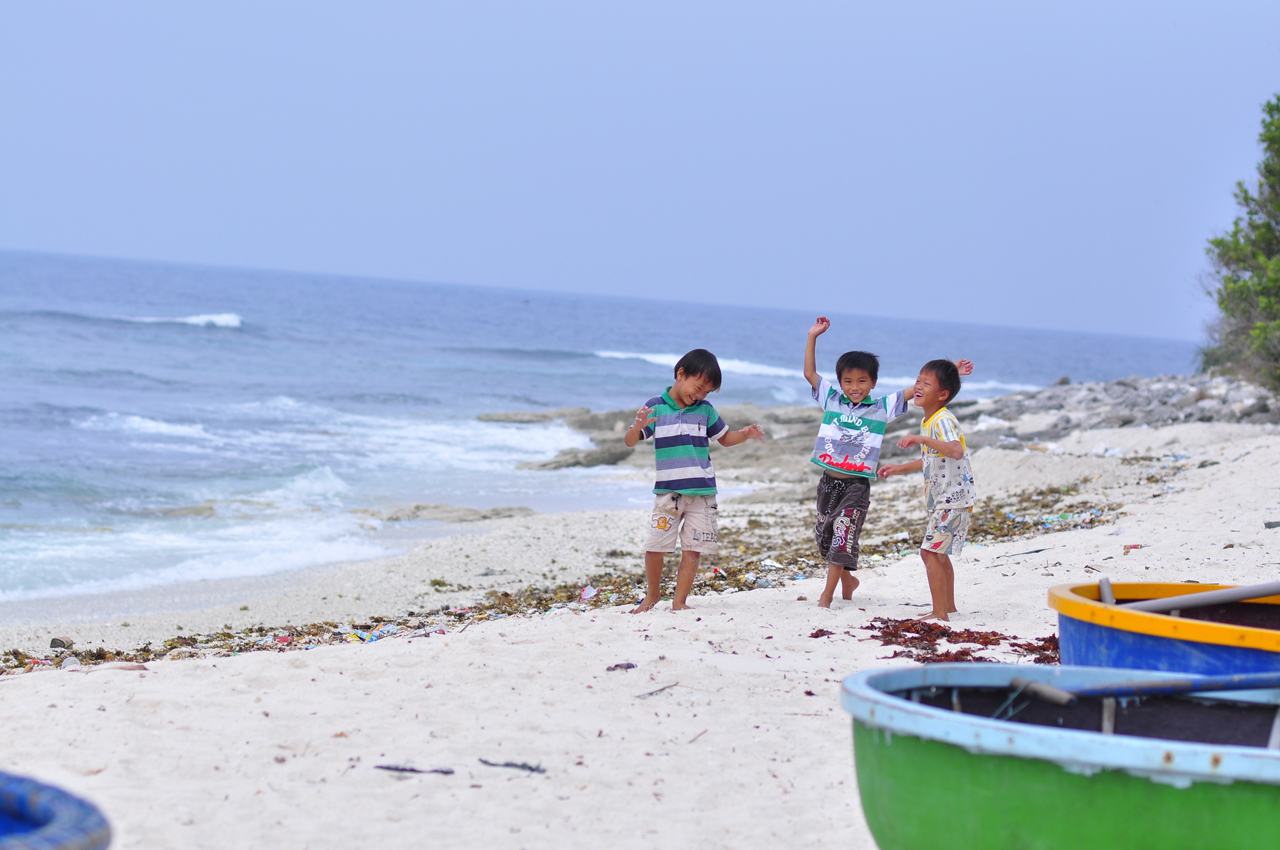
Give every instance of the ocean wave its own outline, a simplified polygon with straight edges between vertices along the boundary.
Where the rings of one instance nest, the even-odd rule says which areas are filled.
[[[1016,392],[1037,391],[1045,388],[1037,385],[1018,383],[1004,382],[993,380],[988,381],[962,381],[962,387],[974,391],[981,391],[1002,390],[1006,392]]]
[[[205,314],[183,317],[119,317],[119,321],[149,324],[183,324],[204,327],[214,327],[235,329],[242,328],[243,320],[240,315],[233,313],[222,313],[220,314]]]
[[[804,378],[803,371],[766,365],[744,360],[717,357],[722,373],[773,377]],[[674,367],[683,355],[660,353],[642,353],[607,351],[598,351],[593,353],[598,357],[612,359],[638,359],[652,364],[670,368]]]
[[[109,413],[105,415],[93,416],[78,425],[79,427],[92,430],[110,430],[130,433],[204,440],[221,443],[223,439],[207,432],[202,424],[185,424],[171,423],[130,414]]]

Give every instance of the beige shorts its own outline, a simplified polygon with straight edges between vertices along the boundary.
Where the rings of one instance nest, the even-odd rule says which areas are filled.
[[[663,493],[656,496],[646,548],[648,552],[670,553],[677,551],[677,540],[680,549],[714,556],[718,551],[717,516],[717,504],[715,495],[685,495],[673,493]]]
[[[930,511],[927,528],[920,549],[926,551],[947,555],[960,555],[970,528],[972,513],[972,508],[954,508]]]

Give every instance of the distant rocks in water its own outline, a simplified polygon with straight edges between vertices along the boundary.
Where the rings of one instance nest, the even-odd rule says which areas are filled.
[[[546,461],[520,463],[518,469],[553,470],[574,467],[586,467],[618,464],[631,456],[634,450],[622,443],[622,437],[634,419],[636,411],[632,410],[592,413],[589,408],[564,408],[546,411],[519,411],[481,414],[477,417],[480,421],[528,424],[562,421],[569,427],[590,436],[595,447],[590,449],[564,449],[554,458]]]
[[[574,467],[586,467],[616,464],[630,457],[635,450],[619,442],[614,444],[591,449],[567,449],[560,452],[551,460],[540,462],[527,462],[518,464],[519,469],[552,470]]]
[[[514,517],[530,516],[535,512],[529,508],[516,506],[491,508],[482,510],[444,504],[429,504],[415,503],[382,510],[374,509],[354,509],[350,513],[379,520],[392,522],[418,520],[432,520],[444,522],[467,522]]]

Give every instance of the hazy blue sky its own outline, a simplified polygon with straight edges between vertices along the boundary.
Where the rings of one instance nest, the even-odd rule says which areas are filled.
[[[352,3],[218,1],[0,4],[0,248],[658,297],[1029,326],[1197,339],[1211,308],[1196,284],[1206,238],[1231,224],[1233,181],[1254,178],[1261,103],[1280,90],[1280,3],[764,3],[744,2]]]

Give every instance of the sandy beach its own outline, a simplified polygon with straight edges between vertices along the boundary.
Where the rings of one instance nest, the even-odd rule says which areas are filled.
[[[630,615],[647,511],[540,514],[463,522],[404,556],[253,579],[0,606],[0,647],[47,660],[52,636],[71,637],[78,652],[103,647],[115,661],[62,666],[14,662],[0,680],[0,722],[8,731],[2,770],[53,782],[96,803],[111,821],[119,848],[443,846],[487,848],[619,846],[766,847],[826,844],[872,849],[857,797],[847,717],[838,705],[839,680],[860,669],[903,662],[866,629],[874,617],[906,619],[928,610],[928,589],[911,534],[924,520],[918,480],[897,479],[874,486],[858,592],[828,611],[815,607],[821,584],[810,533],[808,425],[802,413],[769,412],[773,447],[714,454],[724,485],[750,495],[722,503],[725,553],[716,564],[732,579],[690,599],[693,611]],[[975,448],[973,464],[990,529],[957,560],[957,626],[1034,640],[1056,632],[1045,591],[1055,584],[1096,579],[1251,583],[1274,578],[1280,505],[1280,432],[1277,425],[1195,421],[1158,427],[1060,428],[1050,441]],[[618,580],[585,605],[487,611],[481,619],[456,610],[531,588],[577,587],[606,572]],[[398,631],[373,643],[331,640],[336,632],[394,623]],[[1013,434],[1042,433],[1046,415],[1031,410],[1008,424]],[[235,633],[265,651],[231,653],[210,636]],[[324,640],[275,641],[291,628],[323,624]],[[1032,663],[1007,643],[976,654],[983,659]],[[642,477],[651,459],[639,453],[625,461]],[[163,645],[182,635],[202,636],[193,646]]]

